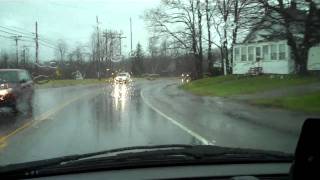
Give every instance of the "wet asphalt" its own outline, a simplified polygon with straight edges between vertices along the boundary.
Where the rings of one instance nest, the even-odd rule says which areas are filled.
[[[220,106],[206,102],[203,98],[194,96],[184,92],[178,88],[178,81],[174,79],[160,79],[155,81],[137,80],[131,83],[118,85],[110,84],[83,86],[77,86],[47,89],[37,89],[34,96],[33,115],[22,112],[15,116],[10,113],[8,109],[1,109],[0,114],[0,165],[38,160],[74,154],[87,153],[116,148],[143,145],[178,144],[208,144],[224,146],[274,150],[288,152],[293,152],[298,138],[298,132],[294,133],[266,126],[232,116],[222,110]]]

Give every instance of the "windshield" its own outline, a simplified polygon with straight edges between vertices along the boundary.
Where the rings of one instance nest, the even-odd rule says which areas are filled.
[[[129,75],[122,73],[124,74],[118,74],[118,76],[127,76]]]
[[[0,69],[0,82],[18,82],[19,78],[18,80],[18,73],[14,71],[1,71]]]
[[[141,146],[150,146],[179,144],[184,145],[206,145],[294,153],[302,125],[307,117],[320,117],[320,2],[315,0],[304,1],[276,0],[253,1],[207,0],[35,0],[20,0],[10,1],[2,0],[0,9],[0,79],[9,82],[22,82],[10,89],[2,89],[0,95],[0,165],[13,164],[76,154],[90,153],[118,148]],[[19,74],[13,71],[26,72]]]

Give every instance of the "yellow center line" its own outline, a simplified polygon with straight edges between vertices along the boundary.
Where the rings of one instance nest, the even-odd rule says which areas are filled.
[[[75,97],[64,102],[58,106],[57,106],[46,112],[36,117],[27,119],[28,122],[24,123],[23,125],[9,133],[1,137],[0,138],[0,149],[6,147],[7,143],[6,141],[11,137],[15,135],[25,129],[33,125],[35,125],[46,120],[51,116],[55,115],[56,114],[67,106],[77,101],[82,98],[89,97],[90,95],[93,97],[99,94],[102,91],[94,91],[96,92],[92,92],[86,93],[80,96]]]

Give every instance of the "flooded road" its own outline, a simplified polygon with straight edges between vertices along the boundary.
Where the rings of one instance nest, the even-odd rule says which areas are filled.
[[[16,163],[68,155],[94,152],[109,149],[132,146],[145,145],[180,144],[209,144],[223,146],[263,149],[293,152],[298,138],[298,133],[257,124],[226,113],[219,104],[213,104],[204,98],[190,95],[177,88],[177,80],[162,79],[153,81],[138,80],[129,84],[111,84],[67,87],[50,89],[36,89],[32,117],[24,113],[14,116],[4,110],[1,111],[0,140],[0,164]]]

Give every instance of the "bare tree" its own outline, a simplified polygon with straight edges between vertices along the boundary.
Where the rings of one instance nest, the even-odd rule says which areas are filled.
[[[157,71],[158,65],[159,64],[158,61],[160,60],[159,57],[159,37],[155,36],[153,36],[149,38],[148,43],[148,50],[150,55],[150,59],[149,68],[151,68],[151,72],[154,73]]]
[[[274,1],[268,0],[258,0],[266,9],[269,13],[267,15],[269,18],[274,20],[274,22],[280,25],[285,29],[282,33],[279,29],[274,29],[277,34],[287,38],[287,42],[291,49],[293,60],[294,58],[297,73],[302,74],[308,74],[307,68],[308,54],[310,48],[320,43],[320,14],[319,1],[314,0],[300,1],[293,0],[289,1],[285,0],[278,0]]]
[[[228,38],[229,40],[228,32],[230,23],[232,7],[232,0],[222,0],[216,2],[216,7],[215,9],[217,14],[220,19],[219,21],[215,23],[215,28],[220,38],[220,44],[221,42],[220,49],[222,57],[221,62],[222,68],[225,67],[227,72],[224,73],[230,72],[230,65],[228,53]]]
[[[197,5],[196,5],[198,21],[197,23],[198,25],[198,43],[199,53],[197,54],[198,58],[197,58],[198,60],[196,61],[197,71],[198,74],[197,75],[198,78],[202,78],[203,76],[203,54],[202,37],[203,37],[202,30],[202,9],[203,11],[202,6],[200,2],[200,0],[197,0]]]
[[[149,38],[148,41],[148,49],[149,53],[152,58],[158,55],[158,46],[157,48],[159,39],[157,36],[153,36]]]
[[[194,57],[196,69],[195,76],[197,79],[202,77],[202,39],[201,41],[202,31],[198,29],[202,27],[202,13],[200,9],[200,1],[188,0],[184,1],[176,0],[163,0],[160,7],[147,11],[144,17],[145,20],[152,29],[161,36],[162,35],[168,35],[174,40],[180,44],[179,48],[191,53]]]
[[[212,42],[216,47],[220,49],[222,70],[224,71],[223,67],[226,66],[227,73],[232,73],[232,69],[233,59],[232,53],[229,53],[229,50],[232,49],[234,44],[239,42],[239,40],[244,38],[248,33],[253,26],[260,20],[261,16],[260,16],[262,9],[258,2],[254,0],[223,0],[219,1],[212,1],[211,6],[212,7],[205,10],[214,15],[213,19],[208,18],[212,23],[216,36],[221,42]]]
[[[84,57],[82,56],[84,56],[82,48],[82,45],[77,45],[73,52],[74,55],[77,62],[82,63],[84,61]]]
[[[62,39],[59,39],[57,45],[56,52],[57,58],[61,61],[63,61],[66,55],[67,50],[67,46],[66,42]]]
[[[91,60],[94,62],[96,61],[97,53],[97,40],[96,36],[97,38],[96,32],[93,32],[90,37],[90,43],[89,45],[91,50],[92,58]]]
[[[208,41],[207,39],[208,47],[207,53],[208,67],[208,71],[211,75],[213,71],[213,64],[212,47],[211,30],[211,23],[213,16],[213,14],[210,8],[211,8],[209,4],[209,0],[205,0],[205,10],[207,26],[207,31]]]
[[[160,56],[162,57],[166,57],[168,53],[168,43],[166,38],[164,39],[163,39],[160,45]]]

